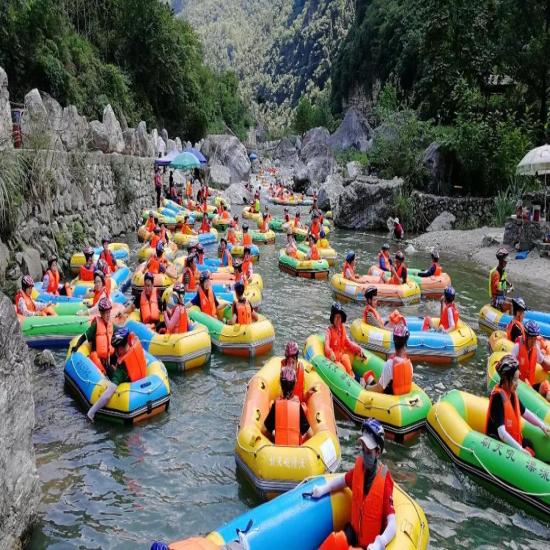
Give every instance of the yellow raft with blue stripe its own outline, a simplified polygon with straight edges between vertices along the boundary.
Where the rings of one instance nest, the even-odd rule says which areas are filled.
[[[301,446],[277,446],[264,435],[263,423],[269,412],[271,403],[281,395],[280,381],[281,363],[282,357],[273,357],[264,366],[249,382],[237,434],[235,454],[237,464],[248,479],[260,494],[268,496],[289,490],[307,477],[335,471],[340,463],[341,454],[330,391],[308,363],[304,361],[304,393],[314,387],[314,392],[307,402],[307,417],[313,434]]]

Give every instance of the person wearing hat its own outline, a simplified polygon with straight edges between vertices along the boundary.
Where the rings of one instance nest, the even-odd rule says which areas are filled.
[[[395,260],[394,265],[391,266],[390,269],[392,276],[389,281],[389,284],[393,284],[397,285],[406,284],[408,279],[408,271],[405,262],[405,257],[402,251],[397,251],[395,255]]]
[[[189,253],[185,260],[185,265],[184,270],[182,274],[182,283],[186,292],[192,292],[196,291],[197,287],[197,281],[198,277],[195,262],[196,257],[194,253]]]
[[[254,310],[246,297],[244,296],[245,286],[243,281],[235,282],[234,289],[236,297],[232,305],[232,318],[230,324],[247,325],[258,320],[258,314]]]
[[[294,394],[296,383],[296,373],[294,369],[288,366],[281,367],[280,379],[280,383],[282,395],[278,397],[274,400],[264,421],[265,430],[268,435],[275,445],[298,446],[302,444],[310,428],[305,412],[298,398]]]
[[[247,224],[243,223],[242,230],[242,246],[247,247],[253,246],[252,245],[252,238],[248,231],[249,230],[249,226]]]
[[[212,317],[217,318],[217,314],[223,310],[224,306],[220,305],[212,289],[210,275],[209,271],[204,271],[200,273],[198,291],[189,304],[199,307],[202,312]]]
[[[32,293],[35,283],[30,275],[26,275],[22,277],[21,284],[21,289],[16,294],[14,300],[17,314],[24,317],[56,315],[52,308],[52,302],[47,303],[35,301],[32,297]]]
[[[377,291],[378,293],[377,287],[373,286],[368,286],[365,292],[366,305],[363,314],[363,321],[367,324],[379,328],[384,328],[385,326],[384,322],[377,310]]]
[[[491,298],[491,305],[496,308],[504,312],[508,312],[512,309],[510,303],[506,301],[506,296],[508,292],[512,290],[512,286],[508,279],[508,274],[506,270],[507,260],[509,254],[506,248],[499,248],[496,253],[496,256],[498,260],[498,265],[489,272],[489,294]]]
[[[388,468],[379,461],[384,449],[384,429],[377,420],[370,418],[363,422],[361,436],[358,440],[361,446],[361,453],[356,459],[354,467],[345,474],[333,477],[322,485],[316,485],[311,492],[311,498],[318,499],[333,492],[342,490],[347,487],[352,491],[350,522],[346,524],[343,531],[331,533],[320,546],[320,550],[329,550],[352,547],[370,550],[383,550],[396,536],[396,522],[393,495],[394,482]]]
[[[86,246],[83,250],[83,254],[85,258],[85,263],[81,266],[79,270],[79,280],[88,282],[93,281],[94,277],[94,263],[93,261],[94,251],[91,246]]]
[[[185,295],[186,291],[184,285],[180,283],[176,283],[173,288],[172,299],[173,307],[168,307],[164,313],[164,320],[167,334],[180,334],[188,332],[189,328],[189,321],[187,311],[185,307]]]
[[[113,273],[117,270],[117,266],[116,261],[109,247],[110,242],[109,238],[105,237],[102,240],[102,250],[100,254],[99,259],[103,260],[109,267],[111,273]]]
[[[404,236],[404,231],[403,227],[398,218],[395,218],[393,222],[393,234],[394,238],[398,240],[402,240]]]
[[[524,336],[518,338],[515,343],[510,354],[519,362],[519,379],[527,383],[546,398],[550,392],[550,385],[547,380],[540,384],[535,384],[536,367],[539,363],[546,373],[550,372],[550,356],[544,354],[539,345],[538,340],[540,336],[540,327],[534,320],[528,320],[524,326]]]
[[[356,261],[356,255],[354,251],[349,251],[346,255],[342,273],[343,278],[354,282],[361,283],[365,282],[366,277],[362,277],[357,275],[355,271]]]
[[[365,388],[369,391],[393,395],[404,395],[411,391],[413,376],[413,367],[407,352],[407,342],[410,334],[408,328],[403,325],[398,325],[393,332],[393,340],[395,351],[385,363],[383,370],[377,382]]]
[[[318,244],[319,248],[323,248],[325,249],[330,247],[328,239],[326,238],[326,234],[324,230],[322,228],[319,234],[319,239]]]
[[[378,259],[379,269],[385,272],[390,272],[393,264],[389,253],[390,247],[389,243],[384,243],[381,248],[378,254]]]
[[[148,218],[146,222],[145,227],[146,231],[150,233],[153,232],[154,229],[156,225],[154,214],[153,210],[149,211]]]
[[[485,426],[485,432],[488,436],[507,444],[521,452],[534,456],[531,442],[522,437],[521,420],[522,416],[528,422],[541,429],[547,437],[550,436],[550,427],[522,404],[517,391],[519,380],[519,363],[512,355],[504,355],[497,365],[496,370],[500,378],[499,383],[495,386],[490,394]]]
[[[525,314],[527,307],[525,301],[520,297],[516,297],[511,299],[513,317],[506,327],[507,338],[512,342],[516,342],[518,338],[525,337],[525,331],[523,323]]]
[[[339,366],[352,377],[355,376],[352,368],[351,357],[351,353],[363,357],[367,356],[360,346],[350,340],[345,327],[345,323],[347,319],[347,314],[339,303],[334,303],[331,308],[330,319],[330,325],[326,330],[324,348],[324,353],[327,358]]]
[[[436,329],[440,332],[445,332],[449,333],[457,328],[459,320],[459,314],[455,303],[456,293],[454,287],[450,286],[445,288],[443,295],[443,300],[441,304],[440,318]],[[435,326],[430,317],[425,317],[422,330],[435,329]]]
[[[168,264],[168,262],[164,256],[164,247],[163,243],[159,241],[155,248],[155,253],[149,257],[142,270],[144,274],[148,272],[152,273],[153,275],[165,272]]]
[[[104,272],[97,268],[94,273],[93,288],[88,290],[87,297],[91,296],[92,300],[91,306],[86,309],[77,311],[76,315],[85,315],[92,316],[97,315],[99,302],[104,298],[110,299],[110,286],[107,285],[107,278]]]
[[[440,276],[442,272],[441,264],[439,264],[440,256],[438,249],[433,249],[431,253],[432,263],[430,267],[423,271],[420,271],[418,274],[419,277],[425,278],[433,276]]]
[[[290,216],[288,207],[284,207],[284,211],[283,209],[284,214],[283,217],[284,223],[289,223],[290,221]]]
[[[307,258],[309,260],[316,261],[321,259],[321,257],[317,245],[317,237],[313,234],[309,234],[308,237],[309,251],[308,249]]]

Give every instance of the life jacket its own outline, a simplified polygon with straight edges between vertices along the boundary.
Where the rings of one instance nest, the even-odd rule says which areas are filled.
[[[380,464],[377,470],[368,492],[365,496],[364,491],[364,464],[363,457],[359,455],[356,459],[353,473],[351,515],[351,524],[358,540],[358,546],[365,548],[375,541],[376,537],[382,533],[383,521],[383,510],[386,479],[389,473],[386,467]]]
[[[206,214],[205,215],[203,218],[200,228],[200,232],[203,233],[208,233],[210,232],[210,228],[208,220]]]
[[[232,267],[232,260],[231,255],[227,249],[225,249],[221,257],[221,265],[225,267]]]
[[[449,329],[448,314],[448,310],[451,308],[454,320],[455,328],[458,326],[459,316],[455,303],[448,304],[444,303],[442,306],[440,317],[440,326],[447,330]]]
[[[27,310],[32,312],[36,312],[37,310],[36,306],[32,298],[26,294],[23,290],[19,290],[16,294],[15,299],[16,308],[19,315],[24,315],[24,312],[20,310],[19,305],[20,298],[23,298],[26,306]]]
[[[107,264],[112,272],[116,271],[117,267],[115,260],[110,250],[107,251],[107,254],[103,249],[99,257],[99,258],[104,260]]]
[[[433,262],[432,266],[435,268],[433,275],[434,276],[440,276],[442,273],[442,269],[440,264],[439,263]]]
[[[154,219],[148,218],[148,219],[145,225],[145,229],[149,232],[152,232],[154,229],[156,224],[155,223]]]
[[[301,227],[301,223],[299,218],[295,217],[294,222],[294,228],[299,228]]]
[[[202,287],[200,285],[198,289],[201,311],[206,314],[216,318],[216,308],[214,296],[212,289],[208,289],[208,295],[206,295]]]
[[[262,220],[260,227],[260,232],[265,233],[267,232],[269,228],[268,226],[268,222],[267,218],[266,218]]]
[[[230,228],[232,227],[228,228],[226,237],[229,244],[236,245],[237,243],[236,234],[234,228]]]
[[[155,255],[150,256],[147,262],[147,270],[152,273],[155,274],[161,273],[160,272],[161,259],[155,254]]]
[[[182,225],[181,232],[186,235],[188,235],[192,234],[193,230],[191,228],[189,224],[186,223]]]
[[[124,364],[129,378],[132,383],[142,379],[147,375],[146,371],[147,365],[142,345],[139,339],[132,334],[130,334],[129,341],[130,346],[127,352],[117,360],[119,364]]]
[[[519,321],[514,318],[512,318],[512,319],[508,324],[506,328],[506,332],[508,340],[513,341],[512,335],[512,331],[514,327],[518,329],[519,330],[521,334],[521,338],[525,338],[525,330],[522,322]]]
[[[378,252],[379,267],[382,269],[384,265],[385,269],[389,269],[390,263],[390,259],[389,254],[387,254],[382,251]]]
[[[199,265],[204,265],[204,254],[197,254],[196,259],[196,264]]]
[[[235,305],[237,316],[237,324],[242,325],[248,325],[252,323],[252,313],[251,306],[247,300],[243,302],[236,300]]]
[[[310,259],[313,260],[318,260],[322,259],[320,257],[319,251],[317,247],[317,245],[313,244],[310,247]]]
[[[536,344],[528,351],[524,338],[520,338],[516,341],[519,347],[518,359],[519,367],[519,375],[520,379],[532,385],[535,383],[535,372],[536,370],[538,350]]]
[[[230,214],[227,210],[223,210],[221,214],[221,219],[224,220],[229,220],[230,218]]]
[[[518,394],[515,395],[515,404],[512,406],[511,396],[497,384],[494,388],[490,395],[489,402],[489,406],[487,410],[485,429],[485,433],[487,433],[490,419],[490,414],[492,401],[495,395],[500,394],[503,403],[504,413],[504,425],[508,434],[517,442],[521,445],[523,440],[521,430],[521,415]]]
[[[186,195],[187,197],[191,197],[192,195],[192,185],[190,181],[187,181],[186,184]]]
[[[342,324],[342,330],[338,331],[334,325],[331,325],[328,329],[330,336],[330,346],[335,355],[336,361],[340,360],[342,355],[346,350],[345,344],[346,338],[345,332],[345,328]]]
[[[159,237],[160,240],[166,243],[168,242],[167,233],[166,229],[165,228],[161,228],[160,230]]]
[[[245,279],[247,279],[251,277],[252,267],[252,261],[250,260],[243,260],[241,270]]]
[[[243,246],[251,246],[252,244],[252,238],[250,234],[248,233],[243,233]]]
[[[157,244],[160,242],[160,234],[154,234],[151,238],[150,243],[150,247],[154,249],[156,249]]]
[[[300,423],[300,400],[294,397],[286,399],[280,397],[275,400],[275,445],[297,446],[301,444]]]
[[[348,270],[350,271],[352,276],[355,276],[355,272],[353,266],[352,268],[351,264],[346,261],[344,264],[343,268],[342,277],[347,280],[346,273]]]
[[[59,272],[54,272],[50,269],[45,273],[48,277],[48,286],[46,290],[47,293],[55,294],[59,294],[59,287],[60,277]]]
[[[287,247],[286,251],[287,255],[294,258],[298,258],[297,250],[298,249],[294,246],[290,247]]]
[[[95,316],[96,330],[96,334],[94,350],[101,361],[107,361],[114,352],[114,348],[111,344],[111,340],[113,335],[113,325],[111,321],[106,324],[100,316]]]
[[[318,221],[316,222],[312,222],[309,229],[309,232],[315,236],[318,240],[321,227]]]
[[[396,309],[392,311],[388,317],[388,321],[394,326],[401,325],[407,326],[406,318]]]
[[[150,297],[147,297],[145,290],[142,291],[140,298],[140,306],[141,322],[147,324],[159,321],[160,317],[160,313],[158,303],[157,293],[157,289],[153,287]]]
[[[110,294],[110,291],[106,284],[100,291],[98,291],[94,290],[94,296],[93,294],[92,304],[93,306],[97,305],[97,304],[101,298],[106,297],[104,298],[109,298]]]
[[[506,290],[507,284],[507,273],[505,269],[501,275],[498,271],[498,266],[490,270],[489,277],[489,296],[493,298],[500,294],[504,294]],[[493,280],[495,272],[499,277],[497,285],[493,285]]]
[[[409,358],[398,358],[394,355],[390,357],[393,363],[393,375],[391,384],[392,384],[391,390],[393,395],[402,395],[410,393],[412,385],[413,373],[413,367]]]
[[[402,277],[403,269],[406,267],[403,261],[399,267],[395,269],[396,273],[396,274],[392,275],[392,276],[389,282],[390,284],[399,285],[403,284]]]
[[[199,206],[201,212],[204,214],[203,219],[207,216],[208,208],[206,201],[202,202],[201,201],[200,208]],[[204,195],[206,198],[206,191]]]
[[[88,282],[94,280],[94,267],[92,263],[92,267],[88,267],[85,265],[80,266],[79,275],[79,280]]]
[[[184,273],[188,275],[189,279],[188,288],[190,290],[195,290],[196,286],[196,280],[194,271],[190,268],[186,266]]]
[[[366,304],[365,309],[363,315],[363,319],[367,324],[368,322],[368,313],[372,313],[375,317],[380,323],[380,327],[381,326],[385,325],[380,315],[376,309],[372,305],[368,304]]]
[[[180,313],[178,325],[173,329],[168,331],[168,334],[180,334],[188,332],[189,328],[189,321],[186,308],[183,305],[179,304],[175,307],[179,308]],[[175,314],[175,311],[172,313]]]

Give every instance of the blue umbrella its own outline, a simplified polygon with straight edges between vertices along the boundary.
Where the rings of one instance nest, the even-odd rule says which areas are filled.
[[[207,160],[203,154],[198,150],[194,148],[188,148],[184,150],[184,152],[189,153],[193,155],[198,159],[201,164],[206,164]]]
[[[193,154],[186,152],[182,152],[168,165],[172,168],[184,170],[189,170],[193,168],[197,168],[201,166],[200,162]]]
[[[181,153],[175,149],[170,152],[164,156],[159,158],[155,159],[155,165],[160,166],[167,166]]]

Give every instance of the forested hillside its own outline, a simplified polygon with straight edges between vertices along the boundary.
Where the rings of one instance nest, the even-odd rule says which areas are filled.
[[[73,104],[88,117],[97,117],[108,103],[132,125],[142,119],[161,127],[166,127],[169,132],[193,140],[200,138],[210,129],[220,131],[227,123],[237,134],[244,135],[249,117],[240,98],[237,79],[230,73],[217,74],[203,63],[202,47],[191,25],[183,20],[175,19],[166,3],[159,0],[3,0],[0,4],[0,64],[8,74],[12,100],[21,102],[25,93],[35,86],[49,93],[63,104]]]

